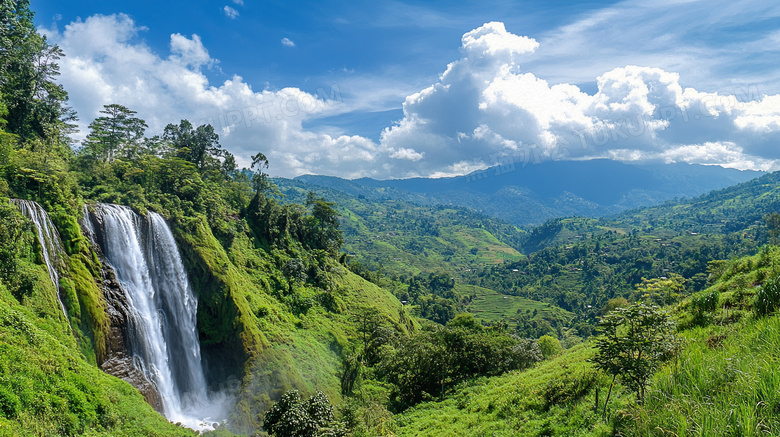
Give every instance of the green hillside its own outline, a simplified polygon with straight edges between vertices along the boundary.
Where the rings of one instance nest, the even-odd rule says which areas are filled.
[[[580,217],[551,220],[529,232],[522,243],[523,253],[529,253],[552,246],[575,243],[588,236],[597,236],[611,232],[621,234],[625,234],[633,232],[652,235],[656,234],[660,237],[683,234],[736,234],[749,231],[763,224],[762,219],[764,215],[778,211],[780,207],[780,175],[775,172],[724,189],[718,190],[690,199],[667,202],[661,205],[631,210],[612,217],[597,219]],[[760,234],[761,240],[766,241],[766,234]]]
[[[229,412],[201,434],[286,436],[519,435],[751,436],[780,434],[780,379],[775,372],[780,351],[780,247],[772,245],[780,235],[780,172],[692,199],[626,212],[610,218],[564,217],[527,230],[459,206],[413,203],[415,196],[398,198],[396,188],[334,179],[328,189],[301,180],[270,180],[266,156],[257,150],[249,169],[240,169],[212,126],[172,120],[159,135],[148,135],[146,122],[122,104],[105,105],[78,148],[71,141],[73,116],[65,89],[55,81],[62,52],[37,32],[28,1],[0,3],[0,354],[0,436],[190,436],[198,433],[165,419],[155,372],[201,354],[202,386],[172,394],[179,399],[208,391],[226,396]],[[157,306],[145,314],[160,315],[160,332],[181,315],[194,318],[185,347],[153,365],[144,363],[130,332],[141,320],[109,255],[105,215],[89,225],[84,220],[109,205],[120,205],[152,247],[161,243],[159,229],[172,230],[165,253],[179,265],[174,283],[190,285],[168,301],[182,300],[181,310]],[[160,266],[169,261],[147,246],[136,253]],[[141,224],[149,216],[166,225],[158,228]],[[604,181],[593,179],[580,188],[593,191]],[[150,273],[148,295],[163,300],[156,292]],[[109,364],[112,358],[123,358],[125,370]]]
[[[396,200],[378,195],[349,194],[348,190],[328,189],[296,180],[274,179],[286,201],[303,202],[309,191],[336,203],[336,207],[342,216],[341,223],[345,241],[344,250],[362,264],[373,270],[381,270],[385,273],[396,276],[436,272],[449,272],[459,276],[467,270],[522,258],[516,248],[524,231],[516,227],[463,208],[436,206],[423,206],[401,200]]]
[[[642,289],[662,281],[673,281],[678,296],[662,303],[671,303],[680,296],[702,290],[706,285],[709,261],[755,253],[761,245],[769,241],[770,235],[765,216],[780,209],[780,174],[772,173],[751,181],[693,199],[640,209],[605,219],[581,218],[556,219],[532,230],[524,237],[523,248],[529,254],[527,258],[471,272],[464,281],[503,293],[546,302],[578,314],[582,335],[592,334],[585,325],[592,324],[609,299],[620,297],[634,300],[642,294]]]
[[[489,289],[467,284],[456,286],[455,293],[469,302],[465,307],[466,311],[474,315],[477,319],[494,324],[506,321],[513,330],[517,327],[517,315],[523,315],[529,323],[536,322],[540,324],[544,321],[550,324],[550,327],[568,325],[574,315],[554,305],[525,298],[520,296],[504,295]]]
[[[780,317],[773,313],[763,317],[757,311],[756,284],[763,284],[766,289],[776,288],[780,269],[780,248],[767,246],[756,255],[720,264],[710,277],[712,286],[668,309],[678,325],[678,335],[683,341],[683,349],[651,378],[645,402],[638,405],[631,391],[620,384],[613,389],[606,418],[594,411],[597,390],[602,408],[611,378],[596,369],[590,361],[594,355],[594,343],[586,343],[564,351],[560,356],[528,370],[509,373],[503,376],[473,381],[460,387],[441,402],[424,403],[397,416],[398,435],[454,435],[602,436],[613,435],[642,436],[686,435],[707,436],[743,435],[748,436],[780,434],[780,421],[774,409],[778,402],[776,358],[780,352]],[[715,296],[714,305],[704,310],[700,303],[706,296]],[[769,300],[775,309],[780,308],[780,294],[775,292]]]

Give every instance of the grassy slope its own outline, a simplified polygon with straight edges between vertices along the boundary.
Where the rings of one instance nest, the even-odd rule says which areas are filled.
[[[341,364],[341,351],[351,346],[347,338],[356,336],[352,315],[360,306],[375,306],[401,333],[416,328],[416,324],[398,300],[390,293],[337,265],[332,265],[330,291],[324,291],[309,284],[298,284],[292,288],[304,298],[315,302],[330,294],[334,303],[330,311],[317,304],[301,314],[295,312],[282,301],[290,285],[274,262],[275,253],[254,247],[245,236],[238,236],[227,251],[218,243],[201,217],[175,227],[185,261],[193,275],[194,285],[199,294],[199,325],[201,340],[212,353],[225,358],[226,362],[240,365],[238,377],[243,380],[237,408],[232,416],[233,428],[236,432],[251,433],[259,429],[261,415],[287,390],[294,388],[307,395],[321,389],[333,402],[341,400],[339,373]]]
[[[150,407],[139,393],[127,383],[105,374],[87,361],[64,319],[44,266],[36,266],[40,278],[32,294],[22,299],[22,304],[0,284],[0,436],[36,435],[43,436],[71,435],[76,434],[127,436],[148,435],[171,436],[195,435],[191,431],[172,425]]]
[[[529,370],[476,381],[461,388],[441,402],[430,402],[411,409],[396,417],[399,436],[473,436],[477,435],[514,436],[554,435],[565,436],[605,434],[607,428],[593,411],[593,387],[597,385],[607,386],[608,378],[598,376],[586,360],[593,355],[593,351],[588,345],[579,345]],[[571,399],[551,406],[547,399],[553,395],[569,395]],[[581,379],[588,381],[580,387],[577,381]]]
[[[470,302],[466,307],[466,311],[473,314],[478,319],[493,323],[503,320],[509,321],[510,327],[513,327],[512,317],[521,314],[526,314],[533,319],[546,320],[570,320],[573,314],[556,306],[518,296],[504,295],[489,289],[467,284],[457,284],[455,291],[459,296],[471,296]],[[537,316],[532,316],[535,310]]]
[[[644,408],[630,407],[618,419],[618,427],[626,435],[644,436],[649,435],[705,436],[722,435],[756,436],[780,434],[780,376],[777,372],[777,363],[780,358],[780,316],[756,317],[751,308],[755,287],[766,279],[776,277],[780,271],[780,247],[764,247],[757,255],[736,259],[727,265],[712,286],[698,295],[714,293],[718,296],[717,310],[706,314],[705,323],[693,324],[691,299],[681,303],[675,310],[682,326],[693,326],[683,333],[688,343],[685,352],[676,362],[669,365],[656,374]]]
[[[720,277],[713,277],[714,284],[699,294],[718,293],[718,310],[706,315],[707,326],[694,325],[691,298],[679,304],[672,311],[679,320],[686,346],[676,361],[668,363],[653,377],[644,406],[637,406],[633,395],[618,385],[612,394],[607,422],[593,412],[596,386],[603,404],[609,378],[594,371],[588,360],[594,352],[590,345],[583,344],[563,352],[560,356],[529,370],[476,381],[459,389],[443,401],[425,403],[396,417],[399,435],[534,435],[559,436],[582,435],[650,435],[705,436],[728,435],[780,435],[780,377],[776,371],[780,353],[780,317],[756,318],[750,310],[755,285],[780,273],[780,248],[765,248],[758,255],[737,259],[729,263]]]
[[[306,193],[311,190],[331,201],[335,201],[342,216],[342,228],[345,240],[344,250],[354,256],[359,261],[375,269],[381,265],[385,273],[412,276],[422,272],[458,272],[522,258],[521,254],[511,246],[512,241],[518,240],[523,231],[515,227],[473,212],[451,207],[422,206],[407,202],[377,197],[361,198],[339,191],[283,180],[279,182],[287,201],[305,202]]]

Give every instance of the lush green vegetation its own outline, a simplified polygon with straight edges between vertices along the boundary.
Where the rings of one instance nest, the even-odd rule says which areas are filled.
[[[709,287],[668,308],[672,319],[677,322],[676,337],[683,342],[681,348],[650,377],[643,402],[637,403],[632,384],[622,384],[619,377],[603,412],[612,380],[610,373],[598,371],[597,343],[585,343],[566,350],[560,355],[529,370],[509,373],[498,377],[473,380],[460,386],[442,401],[423,403],[396,417],[397,435],[546,435],[550,436],[591,435],[597,436],[618,435],[644,436],[657,435],[773,435],[780,432],[780,423],[774,409],[778,404],[777,391],[776,357],[780,349],[780,317],[761,308],[768,302],[780,303],[773,291],[780,274],[780,248],[765,245],[756,255],[725,262],[713,262],[710,266]]]
[[[284,394],[280,400],[266,414],[264,418],[264,429],[268,431],[270,435],[290,437],[329,436],[337,437],[346,435],[346,431],[335,419],[332,406],[324,393],[319,392],[304,401],[297,390],[293,390]]]
[[[575,313],[573,325],[580,335],[586,337],[592,334],[595,321],[610,299],[623,298],[635,300],[654,288],[654,294],[667,293],[657,304],[669,304],[706,287],[708,262],[715,259],[724,259],[753,252],[767,240],[767,229],[758,212],[736,231],[729,227],[712,227],[705,233],[699,228],[690,228],[684,215],[679,215],[678,208],[666,206],[636,211],[636,216],[625,215],[614,219],[567,219],[550,222],[530,233],[528,241],[534,241],[534,247],[549,245],[518,261],[487,267],[466,277],[464,281],[503,293],[545,302]],[[775,189],[769,175],[762,178],[765,194],[771,195]],[[642,217],[656,215],[657,226],[640,226]],[[754,203],[746,201],[741,206],[748,211]],[[740,188],[745,191],[754,189],[752,182]],[[738,215],[743,213],[735,209],[731,214]],[[767,197],[757,194],[752,199]]]
[[[527,231],[460,207],[416,204],[383,194],[383,188],[360,191],[316,188],[303,181],[272,181],[264,172],[269,162],[259,150],[250,169],[240,169],[211,126],[195,126],[185,120],[168,125],[161,136],[147,137],[145,122],[119,103],[106,105],[78,148],[68,138],[74,114],[67,108],[67,92],[55,83],[61,51],[36,32],[27,1],[0,4],[0,322],[0,435],[188,435],[193,433],[166,421],[128,384],[98,370],[108,351],[110,323],[102,288],[101,260],[78,225],[84,206],[104,201],[127,205],[142,214],[155,210],[169,221],[198,299],[198,331],[212,389],[240,380],[229,422],[216,435],[265,431],[279,435],[695,435],[779,434],[776,357],[780,355],[780,249],[764,244],[780,236],[780,175],[774,174],[690,200],[637,210],[608,219],[566,218]],[[48,211],[62,238],[65,252],[58,266],[60,284],[51,284],[32,225],[7,199],[34,199]]]
[[[55,82],[59,52],[35,32],[28,2],[2,3],[2,66],[0,128],[0,312],[2,316],[0,373],[0,433],[43,435],[100,434],[125,435],[187,433],[168,423],[130,386],[97,370],[105,358],[109,324],[101,288],[100,260],[85,238],[78,223],[84,203],[110,202],[128,205],[142,214],[151,209],[164,215],[170,222],[199,299],[198,326],[204,356],[213,364],[208,382],[218,389],[233,377],[242,382],[231,424],[233,430],[251,433],[262,428],[262,413],[288,389],[296,388],[307,394],[322,390],[338,402],[341,398],[339,373],[343,353],[357,337],[352,314],[360,303],[373,304],[397,335],[406,335],[418,325],[393,295],[353,274],[338,261],[341,236],[333,205],[320,197],[308,198],[304,205],[280,205],[268,194],[272,188],[263,176],[264,156],[256,155],[254,173],[237,170],[233,157],[220,146],[218,137],[210,126],[194,126],[185,120],[168,126],[161,137],[145,137],[146,124],[130,109],[118,104],[109,105],[91,125],[86,142],[74,150],[67,137],[71,113],[66,107],[67,94]],[[37,201],[48,211],[64,241],[60,287],[51,286],[31,224],[6,199],[19,198]],[[58,289],[69,316],[66,321],[57,299]]]
[[[35,435],[188,433],[166,422],[127,384],[100,372],[98,366],[106,359],[109,323],[101,287],[101,261],[78,226],[84,204],[103,202],[127,205],[142,214],[154,210],[169,220],[199,300],[197,319],[204,358],[211,364],[207,378],[216,389],[234,377],[241,381],[228,429],[248,435],[262,429],[264,413],[291,388],[306,395],[320,392],[345,408],[340,412],[354,428],[361,426],[369,433],[378,425],[365,417],[368,411],[386,417],[419,401],[446,393],[458,382],[480,375],[494,375],[529,365],[537,359],[535,342],[515,338],[501,326],[485,328],[473,319],[454,318],[462,307],[456,296],[454,279],[447,274],[412,274],[390,280],[365,270],[340,252],[343,241],[337,205],[308,191],[298,204],[278,202],[278,191],[262,172],[268,163],[262,153],[255,154],[252,170],[239,170],[210,125],[194,126],[185,120],[168,125],[160,137],[146,137],[146,123],[131,109],[116,103],[104,107],[80,148],[70,147],[66,93],[53,83],[59,52],[34,31],[27,3],[3,4],[4,18],[30,39],[25,68],[43,68],[38,77],[53,95],[4,92],[2,147],[0,198],[0,307],[2,359],[0,363],[0,431]],[[521,256],[486,230],[476,230],[477,216],[462,210],[432,209],[420,213],[441,220],[453,214],[470,218],[440,240],[441,247],[469,255],[460,262],[499,262]],[[20,198],[38,201],[50,214],[65,244],[59,284],[50,285],[32,227],[6,199]],[[423,366],[409,366],[404,359],[422,363],[447,358],[445,372],[431,373]],[[5,90],[15,91],[17,63],[3,69]],[[409,300],[406,307],[389,291],[358,276],[344,265],[351,262],[352,268]],[[407,308],[448,326],[432,324],[423,329]],[[432,221],[425,226],[432,235],[442,223]],[[63,296],[67,321],[58,305],[57,292]],[[508,236],[515,228],[495,225]],[[452,259],[441,258],[436,263],[449,266]],[[51,62],[41,67],[39,56]],[[15,44],[23,37],[9,36]],[[413,244],[413,235],[402,244]]]
[[[354,255],[351,267],[356,273],[395,292],[404,301],[410,278],[420,274],[449,274],[456,281],[455,298],[434,294],[429,298],[436,306],[471,312],[489,323],[506,323],[521,335],[536,337],[554,331],[558,337],[585,338],[593,334],[596,322],[611,299],[625,298],[633,301],[655,288],[654,295],[665,294],[658,304],[669,304],[706,286],[708,261],[752,253],[768,241],[764,216],[778,208],[778,175],[770,174],[749,182],[692,199],[627,212],[610,219],[574,218],[555,219],[528,231],[516,232],[500,221],[449,207],[415,205],[403,200],[390,188],[365,188],[365,184],[329,178],[305,178],[278,181],[288,198],[299,199],[310,189],[339,200],[346,249]],[[487,233],[483,244],[467,244],[459,229],[464,228]],[[493,239],[527,255],[499,262],[507,248],[489,246]],[[420,315],[442,322],[442,316],[418,311]],[[458,292],[468,286],[477,286],[480,292]],[[482,257],[481,245],[494,256]],[[537,318],[544,307],[553,309]],[[457,244],[442,245],[441,239]]]
[[[523,232],[516,227],[463,208],[439,206],[421,206],[407,201],[390,199],[380,194],[354,195],[335,189],[328,189],[296,180],[274,179],[286,201],[303,202],[311,191],[336,202],[340,215],[345,242],[344,249],[354,260],[369,269],[397,278],[409,277],[422,273],[436,273],[447,272],[457,276],[470,269],[519,259],[523,256],[515,249],[520,243]]]
[[[134,436],[144,434],[179,436],[195,434],[182,428],[171,425],[148,405],[138,391],[125,382],[105,374],[85,360],[61,315],[59,308],[46,308],[41,306],[51,304],[53,290],[45,272],[39,272],[40,281],[24,304],[13,304],[15,299],[4,286],[0,285],[0,436],[29,435],[73,435],[109,433],[113,435]]]
[[[364,278],[393,291],[400,300],[406,301],[415,308],[417,315],[444,324],[460,311],[468,311],[487,323],[508,323],[512,329],[521,324],[521,334],[536,338],[549,332],[564,335],[562,329],[568,325],[573,316],[556,305],[522,297],[506,296],[489,289],[467,284],[464,280],[485,267],[525,259],[516,249],[522,247],[526,232],[504,222],[461,208],[438,206],[422,206],[385,196],[380,192],[367,191],[363,194],[355,194],[347,187],[328,189],[299,180],[276,179],[285,201],[304,201],[311,191],[335,200],[340,214],[348,265],[351,270]],[[446,277],[454,282],[451,291],[429,286],[430,278]]]

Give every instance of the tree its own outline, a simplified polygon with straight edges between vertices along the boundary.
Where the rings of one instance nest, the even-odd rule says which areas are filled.
[[[167,125],[162,136],[163,140],[169,143],[175,156],[193,163],[202,171],[212,168],[219,169],[223,166],[220,158],[227,160],[233,156],[223,149],[219,142],[219,137],[211,125],[202,125],[194,128],[188,120],[181,120],[178,126],[174,124]]]
[[[76,119],[74,112],[65,105],[69,96],[62,86],[53,81],[60,74],[57,62],[64,54],[59,47],[49,45],[45,36],[38,34],[33,21],[34,13],[29,9],[29,0],[0,1],[0,91],[9,112],[7,118],[8,123],[6,130],[25,139],[37,137],[52,139],[61,139],[74,127],[67,123]]]
[[[624,297],[616,297],[608,300],[603,310],[604,314],[608,313],[618,308],[628,307],[629,303]]]
[[[773,244],[778,244],[778,238],[780,235],[780,213],[776,212],[766,214],[763,218],[766,223]]]
[[[357,308],[353,316],[362,345],[361,361],[369,366],[377,363],[379,356],[379,348],[390,341],[393,334],[392,330],[388,328],[386,319],[375,306],[362,306]]]
[[[346,432],[340,423],[335,420],[332,407],[326,395],[320,391],[304,401],[300,394],[297,390],[290,390],[285,393],[280,400],[265,414],[263,427],[271,436],[288,437],[345,436]]]
[[[23,248],[32,243],[26,240],[28,238],[28,224],[21,213],[7,201],[0,201],[0,281],[4,282],[8,284],[12,283],[19,267],[19,261]]]
[[[311,216],[308,217],[308,238],[310,247],[324,250],[332,253],[336,253],[343,243],[343,238],[339,228],[338,213],[335,208],[335,203],[326,201],[310,192],[307,199],[307,206],[311,207]]]
[[[99,112],[106,115],[96,118],[89,126],[90,132],[83,144],[86,153],[95,159],[99,159],[105,162],[112,161],[121,150],[128,158],[137,156],[144,141],[144,135],[147,125],[145,121],[134,116],[137,113],[120,104],[108,104]]]
[[[685,290],[685,285],[686,279],[682,276],[671,272],[668,277],[648,279],[642,278],[642,282],[636,286],[637,291],[642,299],[649,300],[659,305],[666,305],[674,303],[678,301]]]
[[[560,353],[562,349],[561,345],[559,340],[549,335],[545,335],[540,337],[538,341],[540,350],[544,358],[544,359],[548,359]]]
[[[384,355],[376,374],[394,386],[391,395],[393,408],[400,411],[423,401],[445,396],[446,390],[467,379],[482,376],[495,376],[511,370],[526,368],[542,359],[537,341],[521,339],[507,333],[504,326],[483,327],[471,314],[460,314],[449,322],[446,327],[432,325],[408,338],[400,338],[394,351]]]
[[[661,362],[667,358],[676,350],[677,342],[674,336],[675,323],[657,306],[641,302],[625,308],[618,308],[601,319],[600,325],[603,335],[597,339],[597,351],[593,361],[597,368],[613,375],[612,385],[618,376],[628,388],[636,392],[638,401],[643,401],[648,380],[659,366]],[[605,415],[612,389],[611,384],[605,405]]]
[[[254,171],[252,178],[253,189],[258,193],[266,190],[269,186],[268,175],[263,171],[269,167],[269,162],[266,156],[259,151],[256,155],[252,156],[252,163],[250,168]]]

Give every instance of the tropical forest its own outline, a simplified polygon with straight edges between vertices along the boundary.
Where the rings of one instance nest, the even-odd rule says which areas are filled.
[[[780,436],[780,197],[778,97],[764,65],[739,70],[759,85],[729,95],[679,61],[680,74],[629,64],[593,48],[593,61],[602,69],[596,81],[575,81],[573,69],[593,67],[573,51],[563,64],[545,47],[588,36],[584,21],[616,35],[632,23],[658,18],[629,2],[548,6],[520,1],[538,23],[512,21],[523,13],[507,5],[395,3],[391,5],[283,4],[232,0],[218,6],[151,4],[1,0],[0,5],[0,436],[684,436]],[[716,12],[691,4],[676,11],[706,49],[724,48],[723,35],[701,36],[695,17]],[[734,22],[717,15],[747,42],[764,23]],[[625,15],[627,23],[597,21],[606,12]],[[172,28],[169,42],[160,43],[153,27]],[[319,69],[330,72],[337,84],[320,87]],[[273,49],[251,41],[274,31]],[[219,44],[229,35],[245,45]],[[774,20],[778,11],[752,14]],[[187,22],[206,23],[191,32]],[[391,60],[407,67],[381,67]]]

